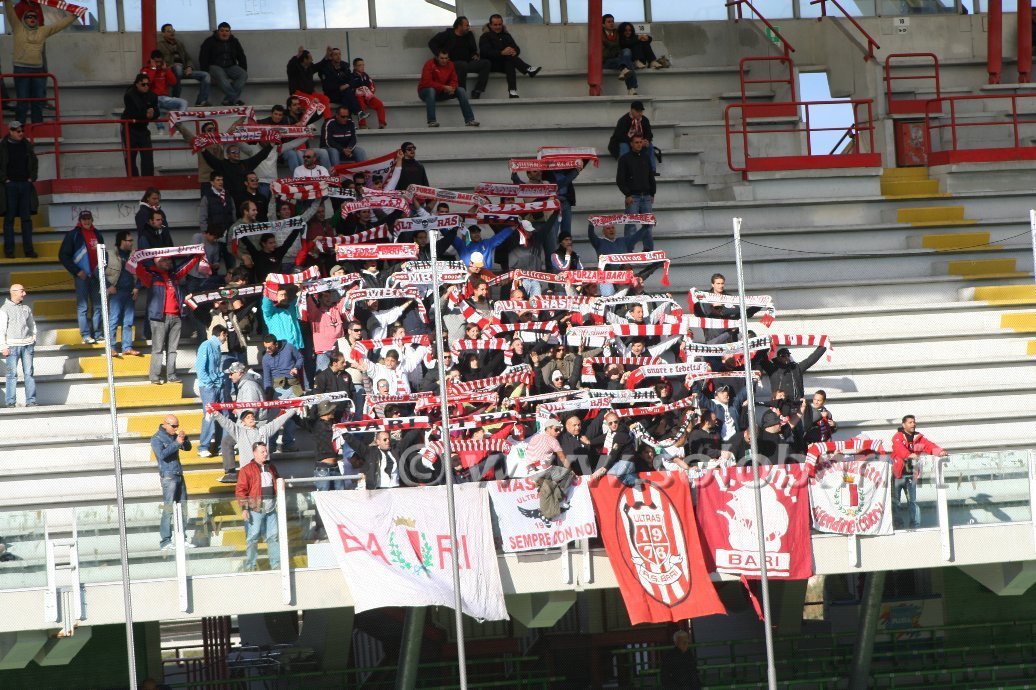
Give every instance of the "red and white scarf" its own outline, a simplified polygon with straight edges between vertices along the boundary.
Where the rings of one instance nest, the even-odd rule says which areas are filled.
[[[508,454],[512,444],[505,439],[495,439],[491,438],[478,440],[472,439],[450,439],[450,445],[451,453],[455,454],[471,452],[498,453]],[[426,467],[432,468],[445,451],[444,441],[430,441],[421,452],[421,458]]]
[[[482,195],[448,190],[418,185],[410,185],[405,192],[410,199],[425,200],[433,200],[466,205],[483,206],[487,204],[489,200]]]
[[[616,214],[592,216],[587,219],[595,228],[610,225],[614,226],[631,224],[648,225],[656,225],[656,216],[652,213],[644,214]]]
[[[385,244],[356,244],[338,245],[334,248],[337,260],[356,261],[379,260],[398,261],[416,258],[418,254],[418,245],[413,243],[389,243]]]
[[[167,247],[135,250],[129,257],[125,265],[125,269],[132,274],[137,275],[138,271],[138,266],[141,262],[161,258],[169,258],[181,256],[188,256],[201,255],[204,257],[205,252],[203,243],[193,245],[178,247]],[[201,262],[208,266],[203,257]]]
[[[180,122],[192,122],[207,121],[219,117],[227,117],[232,116],[244,118],[247,122],[254,120],[254,108],[250,106],[234,106],[224,108],[203,110],[183,111],[173,111],[169,113],[168,123],[171,129],[175,128]]]
[[[509,281],[514,282],[526,279],[555,284],[587,284],[591,283],[630,284],[634,281],[633,271],[629,270],[615,271],[602,271],[586,270],[568,271],[558,274],[543,272],[520,270],[515,270],[495,277],[487,283],[492,286]]]
[[[230,288],[222,288],[218,290],[205,293],[191,294],[186,295],[183,303],[191,309],[197,309],[198,306],[220,300],[230,299],[261,294],[264,289],[264,285],[259,284]]]
[[[289,183],[280,181],[275,181],[270,184],[271,193],[279,198],[305,200],[316,200],[326,197],[331,186],[325,181],[319,181],[324,178],[302,178],[306,181]]]
[[[341,450],[341,441],[346,435],[385,431],[406,431],[416,429],[427,429],[433,426],[428,416],[415,416],[413,417],[400,417],[367,419],[337,423],[332,426],[333,440],[336,450]]]
[[[580,159],[558,158],[560,159],[509,159],[509,167],[511,172],[534,171],[566,170],[578,167]],[[592,160],[597,166],[597,158]]]
[[[300,285],[307,281],[315,279],[320,277],[320,269],[316,266],[312,266],[298,273],[269,273],[264,281],[264,295],[272,301],[277,301],[277,291],[284,285]]]
[[[545,311],[559,311],[588,313],[591,309],[593,303],[596,298],[564,295],[553,296],[549,295],[533,296],[530,300],[499,300],[493,303],[493,315],[499,317],[501,313],[510,312],[515,313]]]
[[[342,204],[340,214],[342,218],[347,218],[350,214],[365,210],[388,210],[406,212],[410,210],[410,204],[404,197],[376,192],[366,194],[360,199]]]
[[[608,254],[600,255],[598,263],[599,269],[604,270],[605,266],[610,264],[631,265],[646,265],[662,263],[663,267],[662,285],[669,286],[669,277],[670,261],[667,257],[665,251],[660,251],[632,253]]]
[[[461,352],[465,351],[496,350],[504,352],[504,361],[506,365],[510,366],[513,354],[512,342],[501,338],[480,338],[478,339],[460,339],[452,343],[450,347],[450,351],[454,358],[458,358]]]
[[[301,286],[297,300],[300,321],[309,321],[308,309],[309,303],[308,296],[334,290],[344,292],[351,284],[358,283],[361,279],[358,273],[350,273],[350,274],[320,278],[314,281],[305,283]]]
[[[821,456],[838,453],[843,454],[857,454],[863,452],[876,453],[883,456],[886,452],[880,439],[854,438],[842,441],[815,442],[809,445],[806,453],[807,465],[812,466],[816,465]]]
[[[504,385],[514,383],[524,384],[527,388],[531,385],[536,375],[529,364],[521,364],[510,369],[499,375],[465,382],[448,381],[448,393],[459,393],[482,392],[496,389]]]
[[[317,206],[313,205],[302,214],[285,219],[263,222],[245,223],[235,226],[230,233],[232,251],[236,253],[238,242],[242,237],[258,235],[269,233],[276,235],[279,243],[283,242],[286,237],[296,230],[302,230],[306,228],[309,220],[315,213]]]
[[[305,124],[311,119],[314,114],[323,114],[325,110],[325,105],[319,100],[299,91],[296,91],[291,95],[300,99],[301,104],[305,109],[298,122]]]
[[[399,300],[411,299],[415,301],[415,306],[423,321],[428,324],[428,316],[424,305],[417,290],[413,288],[371,288],[369,289],[352,289],[346,295],[345,311],[350,319],[354,318],[355,305],[359,302],[366,301]]]
[[[407,232],[417,231],[440,230],[447,230],[461,227],[463,223],[463,218],[459,215],[435,215],[431,216],[404,218],[395,221],[394,230],[397,235]]]
[[[743,343],[740,341],[718,344],[699,343],[687,340],[684,344],[685,355],[703,357],[721,357],[741,355],[744,351]],[[749,352],[771,349],[771,336],[762,336],[749,339]]]
[[[420,271],[409,271],[403,270],[391,274],[386,281],[387,287],[418,287],[425,291],[429,290],[433,283],[433,274],[432,270]],[[461,285],[467,282],[469,278],[468,271],[461,269],[446,271],[438,271],[438,277],[440,284],[453,285]]]
[[[688,292],[688,306],[693,312],[693,306],[698,303],[717,304],[740,309],[741,302],[738,296],[723,294],[707,291],[693,289]],[[771,325],[776,315],[776,307],[770,295],[754,295],[745,297],[745,308],[759,308],[764,314],[761,320],[766,328]]]
[[[191,142],[192,152],[196,153],[213,145],[224,145],[234,143],[261,144],[265,143],[274,144],[281,144],[281,133],[274,129],[263,127],[246,127],[242,126],[230,132],[203,133],[196,136]]]
[[[829,337],[825,334],[776,334],[770,336],[771,340],[771,358],[775,355],[777,350],[782,347],[824,347],[828,350],[827,361],[831,360],[830,352],[834,349]]]
[[[482,406],[495,405],[499,403],[499,395],[494,391],[489,392],[479,392],[447,394],[447,402],[450,407],[458,407],[464,405],[475,405]],[[438,410],[441,404],[439,395],[431,394],[420,394],[415,407],[415,414],[426,410]]]
[[[581,344],[592,346],[599,346],[608,342],[612,337],[612,325],[587,325],[585,326],[572,326],[567,329],[566,334],[566,341],[569,346],[577,346]]]
[[[645,378],[659,377],[663,378],[675,376],[683,376],[708,372],[708,366],[701,362],[680,362],[671,364],[652,364],[642,366],[632,372],[625,383],[626,389],[635,389]]]
[[[61,0],[32,0],[37,4],[46,6],[71,13],[80,18],[85,24],[88,8]]]
[[[494,220],[507,217],[556,211],[560,209],[560,202],[555,198],[551,198],[541,201],[520,203],[488,204],[480,205],[475,216],[479,220]]]
[[[599,356],[584,358],[581,370],[581,379],[583,383],[596,383],[596,378],[593,368],[596,365],[607,365],[617,364],[625,366],[632,365],[640,366],[663,363],[661,359],[657,357],[616,357]]]
[[[519,198],[542,198],[555,196],[557,192],[557,185],[552,183],[534,184],[522,184],[500,183],[482,182],[475,186],[475,193],[483,195]]]
[[[488,338],[494,338],[503,333],[508,333],[543,332],[547,334],[548,338],[551,342],[556,342],[560,340],[560,334],[557,322],[552,320],[550,321],[505,323],[497,323],[489,325],[483,329],[483,337]]]
[[[346,391],[336,391],[285,399],[266,401],[246,401],[218,403],[206,403],[205,410],[207,414],[222,411],[233,411],[241,409],[285,409],[300,408],[325,402],[337,403],[352,402],[350,392]]]
[[[322,236],[317,238],[314,243],[318,250],[322,252],[330,251],[334,248],[341,246],[357,244],[366,244],[376,240],[391,240],[392,236],[387,224],[381,224],[351,235],[337,235],[333,237]]]
[[[466,323],[472,323],[476,324],[481,328],[485,328],[498,320],[494,318],[486,316],[477,310],[471,303],[466,300],[461,298],[461,294],[457,289],[451,288],[447,294],[447,299],[454,307],[460,311]]]
[[[389,178],[393,169],[397,151],[393,151],[385,155],[360,162],[356,162],[344,163],[334,166],[333,172],[340,175],[347,175],[351,176],[357,173],[365,173],[370,177],[377,175],[381,176],[385,179]]]
[[[613,409],[612,412],[621,418],[644,416],[658,417],[673,412],[691,408],[697,408],[695,397],[690,396],[671,403],[665,403],[644,407],[636,407]]]
[[[418,335],[381,339],[368,339],[356,341],[349,350],[349,357],[354,361],[359,362],[365,359],[372,350],[378,350],[384,348],[391,348],[401,352],[402,348],[407,346],[416,347],[428,347],[430,343],[429,335]],[[345,338],[339,340],[339,349],[348,344]]]

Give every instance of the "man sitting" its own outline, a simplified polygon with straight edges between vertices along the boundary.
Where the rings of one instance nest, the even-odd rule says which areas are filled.
[[[534,78],[541,70],[539,66],[533,67],[520,58],[520,49],[512,36],[505,28],[502,16],[494,13],[490,18],[486,30],[480,38],[479,47],[482,57],[488,60],[493,72],[503,72],[506,78],[509,98],[518,98],[516,73],[520,72]]]

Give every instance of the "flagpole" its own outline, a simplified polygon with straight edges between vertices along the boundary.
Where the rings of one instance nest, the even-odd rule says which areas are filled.
[[[752,371],[747,318],[747,310],[743,264],[741,246],[741,229],[742,219],[735,217],[733,221],[734,244],[737,274],[740,315],[740,324],[746,385],[752,469],[754,486],[756,530],[758,540],[763,616],[764,620],[768,686],[771,690],[776,690],[777,686],[768,584],[768,572],[765,549],[765,536],[757,441],[754,386]]]
[[[442,419],[441,426],[441,435],[444,449],[442,459],[442,464],[445,476],[449,525],[452,554],[452,574],[454,593],[455,627],[457,642],[458,674],[460,690],[467,690],[466,661],[459,563],[459,542],[457,536],[452,459],[449,426],[449,407],[447,399],[446,370],[441,350],[443,346],[443,325],[439,275],[438,270],[437,243],[441,233],[431,228],[428,232],[429,239],[435,320],[436,341],[435,346],[439,383],[440,402]]]
[[[1033,256],[1034,266],[1034,280],[1036,280],[1036,210],[1030,210],[1030,217],[1031,239]]]

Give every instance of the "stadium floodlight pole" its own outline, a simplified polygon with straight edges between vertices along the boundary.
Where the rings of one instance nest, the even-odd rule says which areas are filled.
[[[459,543],[457,535],[453,477],[451,460],[452,456],[449,429],[449,408],[447,398],[446,371],[442,352],[443,334],[442,308],[440,290],[440,280],[438,269],[437,244],[440,234],[437,230],[428,230],[429,239],[435,324],[435,345],[439,384],[440,402],[442,419],[440,432],[443,444],[442,464],[445,478],[452,557],[452,575],[454,591],[454,602],[458,660],[458,677],[461,690],[467,690],[466,661],[459,563]]]
[[[106,266],[106,248],[102,243],[96,246],[99,291],[95,298],[100,300],[103,327],[108,331],[103,339],[105,352],[114,466],[114,474],[120,549],[121,574],[125,615],[126,639],[129,677],[131,689],[138,686],[137,676],[130,583],[124,488],[123,483],[114,376],[111,336],[109,316],[108,299],[104,278]]]
[[[745,284],[741,246],[741,232],[742,219],[735,217],[733,221],[733,228],[740,315],[740,324],[746,384],[751,457],[753,475],[760,572],[760,584],[762,592],[762,602],[767,660],[767,677],[770,690],[776,690],[777,686],[768,584],[768,573],[765,549],[765,537],[757,439],[755,412],[755,400],[747,317],[747,307],[745,293]]]
[[[1034,266],[1034,280],[1036,280],[1036,210],[1030,210],[1030,217],[1031,239],[1033,256]]]

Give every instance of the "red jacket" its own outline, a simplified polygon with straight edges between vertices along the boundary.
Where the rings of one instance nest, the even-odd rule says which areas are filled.
[[[148,64],[141,68],[140,73],[147,75],[150,80],[151,92],[158,96],[169,96],[170,92],[170,87],[176,84],[177,80],[173,71],[168,67],[160,69],[154,68]]]
[[[944,452],[942,448],[926,438],[919,432],[915,432],[912,439],[908,438],[901,426],[892,439],[892,456],[893,464],[892,469],[894,478],[901,478],[904,472],[906,458],[910,455],[916,453],[924,453],[932,455],[939,455]],[[919,470],[915,468],[915,476]]]
[[[235,491],[235,495],[243,509],[254,510],[260,509],[262,504],[262,488],[261,475],[262,471],[258,463],[253,460],[244,466],[239,472]],[[267,462],[268,471],[272,476],[274,497],[277,492],[277,482],[279,475],[274,465]]]
[[[449,62],[444,66],[440,66],[434,58],[427,61],[423,67],[421,77],[418,86],[418,91],[428,88],[433,88],[438,92],[442,92],[446,86],[457,88],[458,82],[457,74],[453,62]]]

